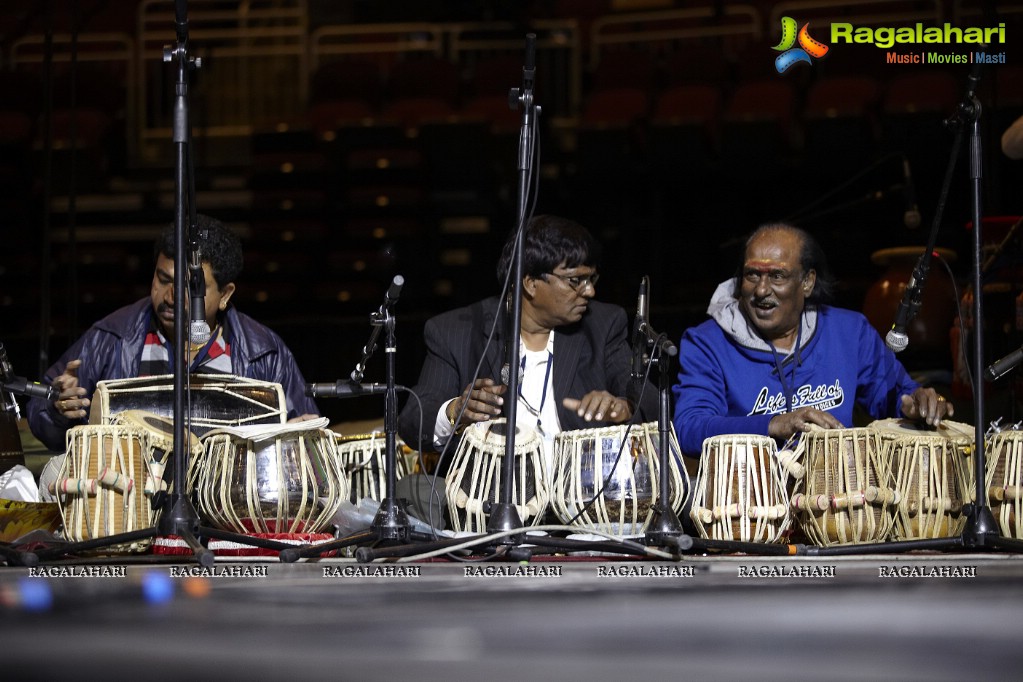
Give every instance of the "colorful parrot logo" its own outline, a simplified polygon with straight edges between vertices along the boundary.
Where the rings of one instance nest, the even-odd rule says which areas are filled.
[[[829,50],[828,46],[816,40],[809,35],[807,22],[797,31],[797,23],[793,18],[786,16],[781,19],[782,34],[780,43],[772,48],[783,53],[776,57],[775,64],[778,73],[783,73],[793,65],[799,62],[812,63],[812,58],[819,59],[825,56]]]

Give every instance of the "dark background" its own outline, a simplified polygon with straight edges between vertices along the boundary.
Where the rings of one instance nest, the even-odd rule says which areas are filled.
[[[265,2],[270,15],[296,11],[307,35],[329,26],[478,22],[490,48],[458,54],[380,53],[347,71],[340,56],[298,73],[269,49],[252,57],[254,87],[272,106],[223,114],[241,101],[217,36],[201,32],[222,26],[206,12],[236,3],[188,3],[193,52],[205,59],[190,85],[198,210],[222,218],[245,237],[247,259],[235,303],[285,337],[309,381],[326,382],[349,376],[371,331],[370,319],[395,273],[407,280],[397,307],[398,383],[413,385],[423,355],[422,324],[431,315],[497,291],[494,264],[517,213],[519,112],[474,109],[486,95],[499,100],[520,83],[525,32],[553,41],[560,33],[544,21],[571,24],[579,61],[567,62],[543,42],[537,52],[536,101],[541,107],[536,213],[561,213],[587,225],[605,245],[598,296],[632,310],[640,277],[651,276],[652,325],[674,339],[703,319],[710,294],[736,267],[744,235],[762,222],[789,218],[822,241],[839,281],[837,304],[863,310],[882,331],[901,292],[871,290],[886,271],[870,257],[881,248],[924,245],[938,209],[954,136],[945,123],[965,91],[967,66],[895,66],[875,46],[834,44],[826,58],[776,73],[776,2],[329,2]],[[81,2],[5,2],[0,10],[3,247],[0,253],[0,336],[17,374],[37,378],[92,321],[149,292],[152,239],[173,217],[174,146],[158,132],[170,119],[176,69],[151,53],[124,60],[83,59],[71,68],[68,37],[115,33],[156,50],[152,34],[166,13],[165,45],[174,43],[173,3]],[[983,208],[988,253],[1000,243],[1022,208],[1023,164],[1000,153],[1000,134],[1023,110],[1023,65],[1017,57],[1023,14],[1013,3],[872,2],[874,25],[991,25],[1006,22],[1006,63],[984,68],[977,94],[982,102]],[[929,292],[904,363],[942,385],[952,384],[952,350],[947,339],[971,262],[969,166],[964,142],[951,178],[936,243],[958,256],[932,266]],[[1017,347],[1018,241],[1009,241],[986,280],[988,356],[992,360]],[[821,4],[790,12],[816,39],[829,43],[828,22],[844,18],[857,24],[866,10]],[[383,417],[382,397],[319,403],[332,421]],[[653,41],[653,31],[674,26],[672,10],[707,10],[693,35]],[[636,38],[612,45],[596,41],[601,20],[629,15]],[[719,29],[733,20],[724,7],[745,9],[757,17],[759,35],[722,36]],[[906,227],[905,159],[923,224]],[[384,381],[383,354],[378,350],[366,369],[366,381]],[[681,106],[666,113],[667,95],[681,85]],[[838,84],[833,106],[820,103],[826,84]],[[1013,395],[990,415],[1015,416]],[[853,90],[866,81],[874,93],[856,101]],[[968,415],[967,390],[959,385],[960,414]],[[251,26],[275,26],[278,19],[253,16]],[[49,32],[55,57],[48,67],[44,45]],[[703,110],[698,96],[709,92],[717,104]],[[419,97],[409,110],[395,105],[407,97]],[[971,46],[934,49],[970,53]]]

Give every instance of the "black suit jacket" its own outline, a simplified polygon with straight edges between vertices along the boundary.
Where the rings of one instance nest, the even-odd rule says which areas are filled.
[[[657,419],[657,388],[649,382],[640,396],[630,395],[639,389],[630,383],[632,356],[628,341],[626,312],[621,307],[591,300],[581,322],[555,329],[553,364],[553,390],[561,426],[564,431],[606,427],[610,422],[587,422],[562,405],[563,398],[581,398],[591,390],[606,390],[615,395],[641,399],[636,422],[641,423]],[[427,352],[418,382],[413,389],[422,403],[423,437],[419,450],[434,450],[433,433],[437,413],[443,403],[459,395],[472,379],[478,363],[483,358],[478,377],[499,381],[506,357],[503,319],[488,347],[487,341],[498,311],[498,297],[493,297],[436,316],[425,322],[424,335]],[[408,399],[399,417],[398,432],[403,441],[413,448],[419,442],[419,410],[415,399]]]

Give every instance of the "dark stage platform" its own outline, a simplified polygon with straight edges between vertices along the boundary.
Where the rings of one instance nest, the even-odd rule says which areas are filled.
[[[125,563],[136,559],[61,562],[33,568],[0,568],[0,594],[3,598],[3,678],[8,680],[97,679],[189,679],[488,680],[800,680],[1019,680],[1023,655],[1023,555],[983,552],[818,557],[686,556],[679,562],[592,557],[512,563],[443,562],[364,564],[338,558],[283,564],[271,557],[219,558],[211,569],[188,563]]]

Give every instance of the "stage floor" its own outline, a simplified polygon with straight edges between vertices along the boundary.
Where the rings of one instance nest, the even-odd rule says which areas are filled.
[[[285,565],[270,557],[219,558],[210,569],[175,558],[54,561],[36,568],[0,567],[5,680],[46,680],[70,677],[159,680],[188,678],[230,680],[319,678],[345,680],[621,680],[625,679],[774,680],[1019,680],[1023,661],[1023,555],[986,551],[978,553],[795,557],[733,555],[685,556],[678,562],[595,557],[533,560],[529,563],[442,561],[362,564],[343,559],[306,560]]]

